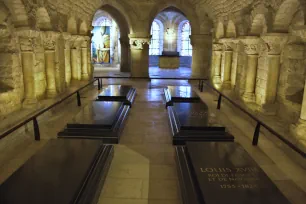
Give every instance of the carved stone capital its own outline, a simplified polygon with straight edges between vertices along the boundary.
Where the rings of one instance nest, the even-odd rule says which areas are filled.
[[[247,55],[255,55],[259,53],[260,43],[260,38],[251,36],[246,36],[239,38],[239,41],[243,43],[244,46],[244,50]]]
[[[221,50],[228,51],[232,51],[236,49],[236,46],[238,42],[237,39],[231,38],[221,38],[219,41],[219,43],[222,43],[223,47],[223,49]]]
[[[286,45],[284,53],[286,53],[283,55],[290,59],[292,59],[303,60],[304,58],[305,48],[304,44],[288,44],[290,45]]]
[[[147,37],[145,38],[130,38],[129,44],[130,42],[131,49],[136,49],[140,50],[144,49],[144,46],[145,44],[150,45],[150,40],[152,39]]]
[[[47,31],[43,33],[42,32],[43,45],[46,51],[47,50],[55,50],[56,42],[58,38],[60,35],[59,33],[51,31]]]
[[[40,32],[38,31],[27,29],[21,29],[23,30],[18,30],[17,29],[16,34],[19,38],[20,45],[21,51],[33,51],[34,49],[36,40],[34,40],[40,36]]]
[[[295,29],[294,29],[291,31],[293,35],[295,35],[301,38],[304,43],[306,43],[306,26],[302,26],[302,27]]]
[[[222,44],[214,43],[213,43],[212,47],[213,51],[222,51],[223,47]]]
[[[72,46],[77,48],[81,47],[84,42],[84,36],[76,35],[71,35],[71,40]]]
[[[265,45],[261,48],[264,49],[268,52],[268,54],[275,55],[280,55],[281,52],[284,46],[288,39],[288,35],[287,34],[279,33],[268,33],[268,34],[261,36],[262,41],[263,40]]]
[[[10,36],[10,32],[7,26],[5,25],[0,25],[0,38],[6,38]]]
[[[63,33],[62,34],[62,38],[64,39],[65,43],[65,49],[69,49],[72,43],[71,42],[71,34],[69,33],[65,32]]]

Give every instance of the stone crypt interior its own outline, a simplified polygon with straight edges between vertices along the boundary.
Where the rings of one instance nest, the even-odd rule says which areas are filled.
[[[100,0],[0,0],[0,203],[72,203],[128,204],[267,203],[283,203],[304,204],[306,200],[306,44],[306,0]],[[242,169],[251,178],[227,178],[233,170]]]

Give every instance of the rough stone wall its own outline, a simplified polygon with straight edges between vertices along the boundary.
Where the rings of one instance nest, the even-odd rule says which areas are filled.
[[[242,43],[239,43],[238,46],[238,55],[237,66],[236,79],[236,83],[235,90],[234,90],[237,96],[241,97],[245,89],[245,83],[246,67],[247,57],[245,53],[244,52],[244,47]]]
[[[289,122],[297,121],[300,115],[301,106],[303,98],[304,85],[306,79],[305,62],[304,53],[299,55],[292,55],[287,52],[292,52],[288,45],[285,49],[287,54],[289,55],[283,55],[283,62],[281,65],[281,70],[280,74],[278,91],[277,96],[277,100],[280,106],[279,108],[278,115],[283,119]]]
[[[258,64],[256,80],[255,97],[256,95],[256,104],[260,105],[265,104],[265,97],[266,93],[265,90],[267,89],[268,73],[268,59],[267,52],[261,49],[258,60]]]

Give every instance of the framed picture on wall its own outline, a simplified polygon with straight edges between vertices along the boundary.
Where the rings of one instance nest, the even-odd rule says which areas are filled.
[[[110,62],[110,26],[97,26],[93,29],[92,48],[92,59],[94,63],[103,64],[109,64]]]

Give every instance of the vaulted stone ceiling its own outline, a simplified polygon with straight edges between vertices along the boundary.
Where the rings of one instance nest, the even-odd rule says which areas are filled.
[[[289,25],[304,25],[306,0],[0,0],[5,7],[0,9],[8,11],[3,13],[9,13],[12,21],[15,27],[29,26],[33,28],[46,29],[51,29],[57,31],[67,31],[69,18],[75,18],[77,25],[84,24],[90,26],[94,15],[98,9],[103,8],[103,5],[110,5],[117,9],[126,19],[130,26],[130,31],[140,32],[142,29],[149,30],[150,24],[156,15],[167,7],[172,6],[182,11],[191,22],[199,27],[195,28],[199,33],[208,32],[210,27],[217,27],[218,22],[222,22],[225,26],[230,21],[234,23],[237,28],[239,34],[243,35],[248,32],[255,34],[262,31],[263,24],[266,24],[267,30],[270,31],[274,30],[278,32],[288,32]],[[44,19],[48,22],[48,17],[51,25],[46,25],[38,19]]]

